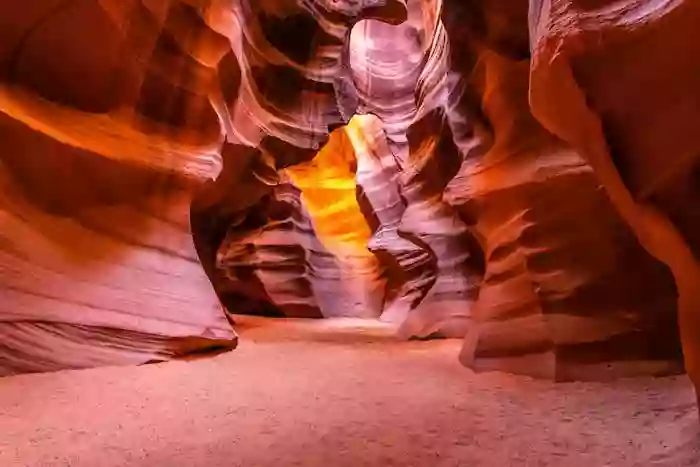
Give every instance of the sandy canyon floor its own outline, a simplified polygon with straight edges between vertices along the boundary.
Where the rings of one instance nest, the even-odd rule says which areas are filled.
[[[199,467],[373,466],[556,467],[700,466],[700,440],[692,390],[686,377],[626,380],[610,384],[557,384],[496,373],[476,375],[459,365],[457,357],[461,341],[395,342],[380,325],[345,320],[304,323],[248,319],[241,325],[242,342],[237,350],[211,358],[135,367],[104,368],[0,378],[0,467],[74,466],[79,467]]]

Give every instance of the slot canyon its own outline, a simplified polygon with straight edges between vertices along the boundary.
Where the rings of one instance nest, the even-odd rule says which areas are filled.
[[[700,465],[700,261],[700,86],[700,0],[8,0],[0,3],[0,467],[241,466],[695,467]]]

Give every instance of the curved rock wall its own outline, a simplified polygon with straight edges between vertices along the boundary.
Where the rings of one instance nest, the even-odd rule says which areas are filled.
[[[209,348],[235,346],[236,338],[197,259],[225,302],[226,294],[216,268],[216,245],[241,215],[241,210],[256,206],[280,179],[275,169],[310,160],[327,139],[331,129],[344,121],[335,95],[345,95],[344,109],[354,112],[352,86],[343,86],[344,40],[352,25],[366,17],[399,22],[406,11],[402,1],[362,3],[334,2],[299,5],[294,2],[127,0],[36,1],[0,6],[0,132],[6,149],[1,156],[7,227],[4,231],[7,258],[1,271],[3,347],[0,372],[7,373],[157,360]],[[316,299],[303,300],[304,286],[273,292],[277,295],[302,298],[300,307],[314,309]],[[273,250],[263,248],[262,264],[278,261]],[[328,254],[322,247],[310,262],[325,263]],[[250,187],[243,195],[231,192],[231,184]],[[275,284],[274,272],[264,280]],[[30,345],[40,340],[44,347]]]
[[[697,55],[694,26],[700,18],[700,6],[696,2],[679,0],[657,1],[631,0],[612,3],[568,1],[531,2],[529,27],[533,53],[530,89],[530,105],[538,119],[550,130],[577,150],[591,166],[621,217],[626,221],[641,243],[652,255],[667,265],[673,274],[678,291],[678,316],[686,367],[697,388],[700,383],[700,321],[698,317],[700,266],[696,258],[697,250],[693,208],[697,162],[698,96],[697,81],[700,71],[697,61],[690,58]]]
[[[234,347],[237,339],[198,260],[188,223],[193,192],[208,178],[217,176],[220,167],[218,118],[208,103],[207,90],[219,72],[216,60],[228,42],[209,28],[185,5],[130,2],[89,1],[51,2],[31,1],[0,6],[0,139],[4,147],[0,159],[2,231],[2,257],[0,271],[0,337],[0,374],[155,361],[209,349]],[[236,93],[241,70],[232,62],[223,73]]]
[[[470,329],[462,355],[462,362],[477,370],[498,369],[557,379],[592,379],[639,374],[665,374],[680,371],[673,282],[668,272],[645,253],[617,215],[583,159],[543,129],[531,115],[527,102],[529,61],[515,60],[487,48],[479,52],[470,87],[482,93],[481,111],[492,132],[489,149],[481,156],[467,157],[457,175],[450,183],[445,194],[452,204],[461,207],[464,217],[471,220],[485,248],[486,270],[475,312],[475,325]]]
[[[284,0],[33,0],[0,6],[0,136],[8,149],[1,154],[5,257],[0,272],[1,373],[156,360],[213,347],[234,347],[236,339],[219,301],[231,312],[303,317],[360,316],[393,321],[403,337],[467,336],[461,360],[474,370],[502,370],[555,379],[596,379],[635,374],[663,374],[679,370],[674,277],[683,310],[693,309],[700,269],[693,260],[695,229],[694,127],[695,93],[688,91],[699,70],[685,57],[664,52],[682,43],[700,13],[691,0],[627,0],[622,2],[439,0],[306,1]],[[695,314],[680,313],[686,361],[694,365]],[[664,209],[670,219],[636,205],[633,196]],[[649,56],[671,71],[665,76],[648,71]],[[644,102],[655,88],[655,113]],[[639,245],[670,266],[673,276]],[[608,79],[613,68],[621,79]]]

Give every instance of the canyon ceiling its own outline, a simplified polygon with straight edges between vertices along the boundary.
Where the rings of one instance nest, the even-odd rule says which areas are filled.
[[[236,347],[233,313],[310,318],[339,317],[377,318],[395,324],[401,338],[464,337],[461,362],[476,371],[499,370],[558,380],[598,380],[622,376],[671,374],[686,370],[700,385],[700,269],[694,257],[700,248],[698,161],[700,154],[700,2],[689,0],[225,0],[26,0],[0,4],[0,375],[163,360],[209,350]]]

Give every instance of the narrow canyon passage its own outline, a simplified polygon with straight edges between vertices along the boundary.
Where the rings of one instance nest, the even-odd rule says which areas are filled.
[[[105,368],[17,376],[0,379],[0,464],[4,467],[154,467],[403,466],[529,467],[534,466],[598,467],[699,466],[700,454],[695,450],[697,427],[693,390],[686,377],[628,379],[610,383],[555,383],[499,373],[475,374],[461,366],[456,358],[462,343],[456,339],[398,342],[377,322],[348,319],[272,321],[266,318],[241,318],[241,346],[235,351],[212,358],[133,367]]]
[[[700,0],[28,0],[0,2],[0,467],[383,467],[700,467],[700,102]]]

